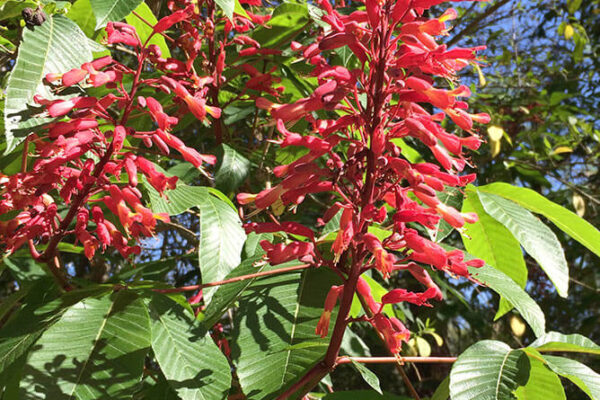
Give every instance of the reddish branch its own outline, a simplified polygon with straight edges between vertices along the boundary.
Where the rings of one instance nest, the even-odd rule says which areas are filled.
[[[343,356],[336,359],[336,364],[346,364],[354,362],[363,363],[371,363],[375,364],[390,363],[453,363],[457,360],[457,357],[405,357],[401,356],[397,357],[349,357]]]
[[[208,287],[218,286],[241,281],[261,277],[292,272],[310,268],[312,265],[306,264],[283,268],[244,275],[220,281],[217,281],[203,284],[186,286],[170,289],[158,289],[155,291],[163,293],[169,293],[190,291],[194,291]]]

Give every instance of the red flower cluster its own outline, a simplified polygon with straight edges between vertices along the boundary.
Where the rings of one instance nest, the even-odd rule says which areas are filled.
[[[42,114],[55,119],[44,131],[30,135],[26,141],[24,157],[35,160],[24,164],[21,172],[12,176],[0,176],[0,214],[18,211],[14,219],[0,222],[0,239],[5,251],[13,252],[28,242],[32,254],[37,260],[48,261],[55,256],[56,246],[67,235],[72,235],[83,244],[86,256],[91,259],[97,249],[113,245],[124,257],[141,252],[132,241],[141,237],[153,235],[158,220],[169,220],[167,215],[153,213],[144,206],[138,184],[140,173],[160,194],[175,187],[177,178],[164,176],[150,160],[141,155],[141,145],[167,155],[174,149],[187,161],[199,168],[204,164],[216,164],[215,156],[201,154],[186,145],[172,133],[181,116],[189,112],[207,124],[221,115],[218,99],[219,86],[224,83],[225,47],[242,46],[240,55],[272,54],[243,33],[257,25],[263,24],[270,18],[251,14],[244,16],[235,15],[233,21],[216,17],[214,5],[207,11],[190,0],[171,0],[166,5],[172,13],[157,22],[150,36],[143,43],[133,26],[120,22],[109,22],[106,28],[105,44],[129,46],[137,56],[137,65],[132,68],[106,56],[61,74],[51,73],[46,76],[47,83],[58,89],[76,86],[83,90],[89,87],[108,89],[102,97],[75,96],[67,100],[47,100],[37,96],[33,99],[43,108]],[[159,46],[150,43],[151,36],[176,28],[180,34],[172,41],[172,48],[178,47],[186,56],[184,61],[163,56]],[[270,87],[277,81],[268,74],[260,74],[247,63],[234,68],[252,76],[247,85],[249,90],[278,94]],[[152,131],[136,131],[127,122],[146,114],[155,123]],[[140,87],[153,89],[162,96],[138,96],[137,92]],[[218,22],[223,24],[225,33],[221,42],[216,41],[215,26]],[[121,226],[115,226],[112,218],[104,218],[108,211],[116,216]],[[40,254],[35,246],[46,243],[46,250]],[[220,123],[215,128],[217,142],[220,142]],[[205,75],[196,74],[195,66],[201,65]],[[153,70],[151,77],[144,78],[142,72]],[[294,251],[307,255],[310,251],[300,248]],[[125,89],[125,79],[132,84],[130,89]],[[167,98],[167,102],[160,102],[158,98]],[[62,204],[68,207],[64,214]]]
[[[323,21],[329,25],[314,42],[307,45],[293,42],[291,48],[313,67],[311,74],[319,83],[312,95],[290,104],[277,104],[278,93],[269,92],[275,99],[257,98],[257,106],[270,112],[281,135],[280,146],[301,146],[309,152],[290,164],[278,166],[274,171],[279,183],[255,195],[243,193],[238,196],[238,203],[273,212],[273,220],[287,208],[295,209],[310,194],[329,192],[335,204],[329,208],[319,222],[325,223],[341,212],[339,230],[331,246],[332,257],[318,250],[322,244],[308,228],[288,222],[251,223],[246,226],[248,232],[282,232],[307,237],[308,241],[296,240],[288,244],[261,242],[272,264],[295,259],[327,266],[343,277],[344,283],[331,289],[325,303],[325,310],[315,330],[319,336],[327,335],[331,313],[339,298],[344,319],[334,329],[344,329],[351,299],[357,292],[365,301],[367,318],[385,339],[391,352],[398,353],[410,334],[400,321],[382,314],[383,304],[405,302],[426,306],[431,299],[442,300],[442,294],[422,264],[454,275],[469,277],[468,266],[483,266],[482,260],[465,261],[462,251],[448,251],[421,235],[417,225],[433,229],[442,218],[457,230],[478,219],[475,214],[463,214],[440,201],[436,194],[450,187],[461,187],[473,181],[476,175],[460,175],[468,161],[463,149],[476,150],[482,142],[473,127],[473,122],[489,122],[489,115],[469,113],[467,104],[461,99],[471,95],[467,87],[439,88],[435,86],[434,76],[454,82],[458,70],[477,62],[475,52],[483,47],[450,49],[435,42],[434,36],[447,35],[446,21],[455,18],[456,12],[451,9],[438,18],[425,18],[422,13],[442,0],[365,0],[366,11],[356,11],[348,15],[341,14],[326,0],[322,0]],[[421,294],[395,288],[382,297],[382,305],[373,300],[368,284],[359,276],[369,269],[377,269],[385,279],[397,271],[406,271],[428,289]],[[402,146],[397,139],[411,138],[422,143],[439,164],[411,162],[404,157]],[[356,70],[331,63],[336,59],[330,51],[346,45],[354,55]],[[389,221],[393,228],[390,236],[381,239],[368,231],[369,226]],[[291,131],[298,119],[306,119],[312,125],[312,133],[304,135]],[[440,123],[447,117],[466,133],[465,137],[450,133]],[[334,119],[318,119],[314,111],[330,111]]]

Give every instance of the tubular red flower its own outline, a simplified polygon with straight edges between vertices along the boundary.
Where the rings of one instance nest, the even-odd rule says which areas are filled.
[[[437,297],[437,291],[433,288],[428,288],[425,292],[421,293],[410,292],[404,289],[394,289],[385,294],[381,299],[383,304],[393,304],[401,302],[408,302],[419,306],[423,305],[430,306],[427,301],[433,298]]]
[[[332,286],[329,291],[326,298],[323,312],[318,322],[315,330],[315,334],[323,338],[327,336],[330,323],[331,314],[336,304],[338,299],[342,293],[344,286],[343,285],[339,286]]]
[[[163,32],[168,29],[175,24],[185,20],[190,17],[193,12],[194,6],[191,4],[183,10],[179,10],[167,16],[162,18],[157,22],[153,28],[153,33],[159,33]]]
[[[314,263],[314,247],[313,243],[307,242],[292,242],[287,245],[280,243],[275,245],[266,240],[264,240],[259,243],[265,251],[270,264],[275,265],[281,264],[292,260],[297,259],[303,262],[310,263]]]
[[[388,318],[380,314],[376,314],[372,321],[373,326],[383,335],[388,348],[392,354],[397,354],[401,351],[402,341],[407,342],[410,337],[410,333],[398,319],[394,318]]]
[[[260,233],[266,233],[285,232],[291,234],[303,236],[308,238],[314,240],[315,236],[313,231],[303,225],[296,222],[287,221],[280,224],[272,223],[251,223],[244,225],[245,230],[247,235],[251,232]]]
[[[78,83],[85,79],[89,73],[83,69],[76,68],[69,71],[62,75],[62,86],[68,87]]]

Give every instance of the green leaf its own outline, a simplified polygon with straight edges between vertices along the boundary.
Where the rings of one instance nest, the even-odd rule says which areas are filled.
[[[128,15],[140,5],[143,0],[90,0],[94,14],[96,18],[96,29],[99,29],[105,26],[109,21],[120,21]]]
[[[37,6],[37,2],[32,0],[9,0],[5,1],[2,1],[0,5],[0,20],[4,20],[19,16],[24,8],[29,7],[35,8]]]
[[[515,307],[531,327],[537,338],[545,333],[545,319],[544,314],[538,304],[520,287],[515,282],[502,272],[486,264],[482,267],[478,268],[470,267],[468,269],[471,276],[497,293],[502,297],[506,298],[509,302],[515,305]],[[472,260],[474,256],[464,251],[465,260]],[[440,245],[448,251],[457,248],[443,244]]]
[[[207,187],[194,186],[190,186],[180,183],[178,183],[175,189],[166,191],[165,193],[168,198],[161,197],[159,193],[153,188],[149,184],[145,183],[145,186],[148,191],[152,210],[156,213],[166,213],[170,215],[178,215],[196,206],[200,203],[205,201],[210,195],[209,191]]]
[[[157,377],[157,382],[152,379],[148,379],[144,382],[143,387],[136,395],[133,400],[148,400],[152,399],[169,400],[181,400],[181,399],[170,385],[162,373],[161,371]]]
[[[525,353],[519,349],[515,350],[501,342],[490,340],[485,340],[472,345],[459,356],[452,368],[450,376],[450,396],[452,400],[471,400],[475,399],[496,400],[505,400],[514,398],[513,391],[527,382],[529,367],[529,360]]]
[[[547,363],[548,367],[556,373],[568,379],[578,386],[583,391],[593,400],[600,400],[600,375],[585,365],[577,361],[562,357],[546,355],[542,355]]]
[[[239,308],[234,321],[232,357],[236,366],[239,379],[243,392],[254,400],[275,398],[276,394],[297,380],[311,367],[323,357],[327,347],[313,346],[305,348],[292,348],[304,342],[329,342],[329,338],[320,339],[315,334],[315,329],[323,308],[325,297],[331,286],[339,283],[337,276],[327,269],[319,268],[263,278],[257,281],[247,290],[239,301]],[[332,324],[336,317],[336,310],[331,316]]]
[[[508,229],[485,212],[479,200],[477,192],[468,189],[462,207],[462,213],[474,212],[480,217],[475,224],[466,224],[461,237],[466,250],[472,255],[485,261],[486,263],[510,277],[519,287],[524,288],[527,281],[528,272],[520,245]],[[496,319],[512,308],[511,304],[502,296]]]
[[[450,395],[450,390],[449,386],[450,378],[448,375],[439,385],[436,390],[432,396],[430,400],[448,400],[448,399]]]
[[[65,398],[94,399],[106,398],[117,399],[129,399],[141,380],[145,356],[150,347],[150,327],[148,313],[143,303],[130,291],[122,291],[100,298],[87,298],[69,308],[62,316],[60,320],[45,331],[37,342],[24,369],[21,385],[21,398],[44,398],[61,399]]]
[[[35,94],[39,94],[43,97],[49,99],[57,98],[43,83],[44,76],[50,72],[63,73],[92,60],[92,52],[88,45],[88,39],[78,26],[72,21],[62,15],[53,15],[43,24],[33,30],[24,29],[16,63],[8,81],[6,92],[6,99],[4,111],[6,146],[5,154],[9,153],[35,128],[49,122],[50,118],[32,117],[33,113],[29,106]]]
[[[364,365],[353,360],[352,359],[352,364],[356,370],[360,373],[365,382],[380,394],[383,394],[381,390],[380,383],[378,377],[370,370]]]
[[[569,273],[563,250],[555,234],[535,216],[517,204],[494,194],[479,192],[479,198],[486,212],[507,228],[515,237],[527,252],[535,259],[551,280],[560,296],[566,297],[568,292]]]
[[[538,350],[565,352],[573,352],[595,354],[600,355],[600,346],[599,346],[591,340],[579,334],[573,334],[567,335],[556,332],[548,332],[530,344],[530,347],[534,347]]]
[[[294,37],[305,29],[305,25],[309,23],[310,19],[306,4],[284,3],[274,9],[271,20],[267,23],[267,27],[262,26],[256,29],[253,34],[253,38],[259,42],[262,47],[277,48],[282,46],[291,41]]]
[[[529,295],[510,278],[500,271],[488,265],[478,268],[469,267],[469,271],[472,277],[486,285],[514,305],[521,315],[528,323],[537,337],[542,336],[545,332],[545,317],[540,307]],[[464,258],[468,258],[466,254]]]
[[[271,233],[265,233],[257,234],[252,232],[247,235],[242,254],[242,259],[251,258],[258,255],[265,253],[259,243],[263,240],[273,241],[274,235]]]
[[[28,294],[32,286],[26,286],[21,289],[14,292],[7,296],[5,296],[0,304],[0,321],[4,319],[13,310],[18,307],[18,303],[20,303],[23,298]]]
[[[356,357],[362,357],[371,355],[370,349],[358,335],[348,326],[345,331],[342,341],[340,353],[347,356]]]
[[[18,312],[0,331],[0,372],[4,373],[8,370],[12,369],[17,361],[28,352],[29,349],[41,335],[44,331],[58,320],[63,310],[59,307],[53,307],[39,308],[37,303],[35,306],[26,307]],[[43,290],[43,286],[38,284],[37,290]]]
[[[529,378],[525,386],[521,386],[514,392],[518,400],[566,400],[565,392],[559,377],[545,366],[543,362],[535,358],[529,357],[530,367]]]
[[[153,28],[148,25],[135,15],[132,12],[125,17],[126,22],[134,27],[142,43],[145,43],[148,38],[153,33]],[[148,5],[145,2],[141,2],[134,11],[146,21],[153,25],[157,24],[157,19]],[[163,36],[159,34],[155,34],[148,43],[156,45],[160,48],[163,58],[169,58],[171,55],[169,48]]]
[[[30,255],[28,251],[19,251],[9,257],[3,259],[3,266],[5,265],[10,271],[12,276],[18,282],[20,286],[25,286],[37,281],[44,280],[49,282],[52,280],[45,271],[43,264],[36,262]]]
[[[234,0],[234,13],[235,13],[243,17],[250,19],[249,15],[247,13],[241,4],[239,0]]]
[[[580,7],[582,3],[582,0],[568,0],[567,3],[568,10],[570,14],[574,14]]]
[[[211,327],[220,319],[224,312],[236,302],[245,290],[253,284],[257,278],[252,278],[220,286],[215,292],[204,313],[204,317],[203,322],[206,327]],[[296,261],[292,261],[281,265],[273,266],[262,261],[262,253],[244,260],[242,263],[228,274],[224,279],[229,279],[244,275],[273,270],[292,266],[300,264]],[[254,266],[257,262],[259,266]]]
[[[215,0],[215,2],[227,17],[231,20],[233,19],[233,15],[234,9],[236,5],[234,0]]]
[[[552,222],[560,229],[600,257],[600,231],[586,221],[567,209],[547,199],[543,196],[531,189],[513,186],[508,184],[499,182],[483,186],[476,188],[480,192],[493,193],[515,202],[531,211],[542,215]]]
[[[401,149],[402,156],[409,162],[414,163],[422,162],[423,158],[420,152],[407,144],[403,138],[394,138],[390,140]]]
[[[226,144],[222,144],[221,147],[222,154],[219,160],[214,177],[216,186],[219,190],[225,193],[230,193],[239,187],[244,181],[250,172],[251,162],[234,149]]]
[[[91,0],[76,0],[72,5],[69,11],[66,16],[77,24],[88,38],[92,37],[96,31],[95,24],[95,18],[90,1]]]
[[[177,163],[173,166],[167,170],[167,174],[171,176],[177,176],[179,179],[177,183],[179,184],[182,183],[189,184],[193,182],[200,174],[200,170],[190,163],[182,161]]]
[[[152,346],[157,361],[169,384],[183,400],[199,399],[206,400],[220,400],[226,398],[231,382],[231,376],[229,364],[225,356],[221,352],[205,329],[182,307],[165,296],[154,293],[149,304],[151,318]]]
[[[204,283],[212,282],[221,280],[241,263],[241,254],[246,238],[245,232],[242,228],[240,219],[236,212],[229,207],[225,202],[213,196],[207,196],[205,200],[198,204],[200,215],[200,240],[198,254],[199,266]],[[209,301],[217,288],[205,288],[203,293],[205,301]]]
[[[107,281],[116,283],[124,281],[136,280],[151,281],[163,281],[166,279],[165,275],[171,271],[172,271],[179,261],[190,260],[191,262],[195,255],[189,254],[181,256],[169,257],[162,258],[155,261],[151,261],[132,265],[126,265],[116,274]]]

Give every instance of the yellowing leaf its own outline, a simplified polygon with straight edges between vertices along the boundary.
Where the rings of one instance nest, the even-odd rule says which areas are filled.
[[[479,86],[481,87],[485,87],[487,83],[486,80],[485,76],[481,68],[478,64],[474,63],[473,65],[477,72],[479,80]]]
[[[491,152],[492,158],[494,158],[500,153],[501,147],[501,143],[498,139],[498,141],[493,141],[493,139],[490,143],[491,148]]]
[[[565,153],[570,153],[574,150],[573,149],[567,146],[559,146],[553,150],[551,154],[554,155]]]
[[[495,141],[500,141],[501,139],[505,133],[504,129],[502,127],[495,125],[491,125],[487,130],[490,140]]]
[[[565,26],[564,32],[564,36],[566,40],[570,40],[573,37],[574,33],[574,29],[572,25],[569,24]]]
[[[496,125],[492,125],[487,129],[488,135],[490,139],[491,153],[493,159],[499,154],[501,147],[501,140],[505,133],[504,129],[501,127]]]
[[[586,209],[585,201],[584,200],[582,196],[576,193],[574,193],[572,197],[573,205],[577,215],[580,217],[583,217],[585,213]]]
[[[427,341],[423,337],[414,336],[409,340],[408,345],[411,347],[413,354],[417,354],[420,356],[427,357],[431,355],[431,347]]]
[[[438,334],[434,332],[430,332],[429,335],[431,335],[435,340],[438,347],[440,347],[443,345],[444,341],[442,337]]]
[[[512,331],[515,336],[520,337],[524,334],[526,330],[526,326],[522,319],[515,315],[512,315],[510,319],[510,326]]]

